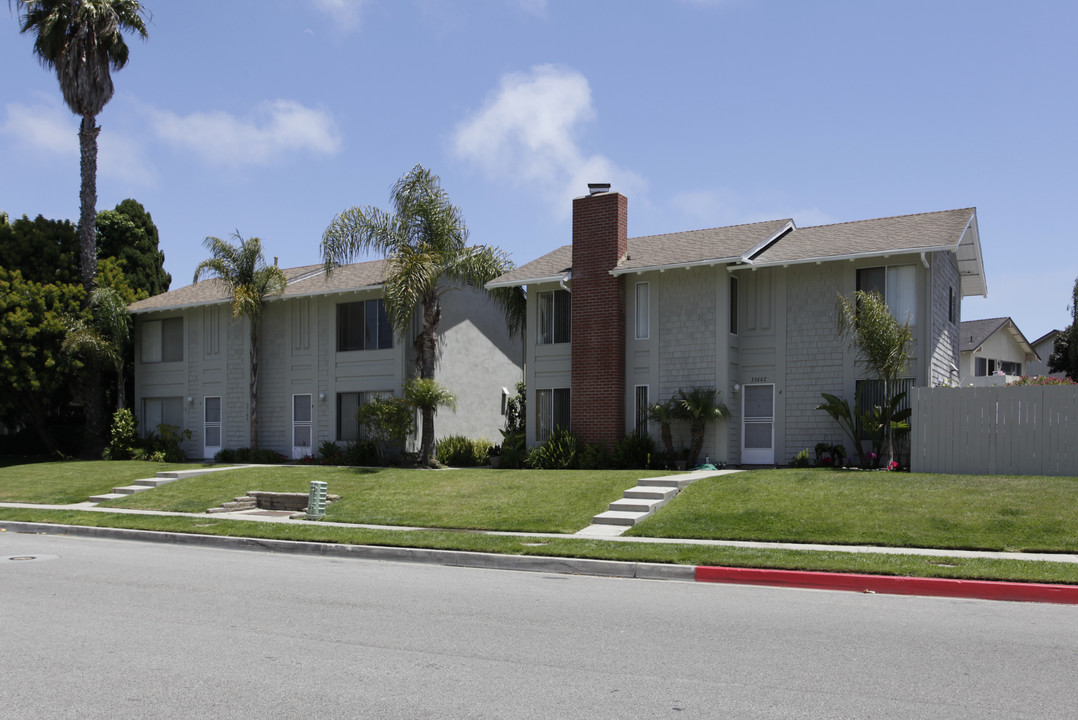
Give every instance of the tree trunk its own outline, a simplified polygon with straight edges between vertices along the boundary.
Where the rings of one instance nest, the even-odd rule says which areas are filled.
[[[95,284],[97,260],[96,237],[96,198],[97,139],[100,132],[93,115],[83,115],[79,132],[80,150],[80,170],[81,174],[79,234],[80,250],[80,278],[85,291],[83,306],[89,307],[90,296]],[[102,369],[100,363],[88,362],[84,368],[86,380],[83,388],[85,401],[85,436],[83,442],[83,456],[97,458],[104,447],[107,429],[105,401],[102,385]]]
[[[97,261],[96,240],[96,199],[97,138],[101,128],[95,126],[95,116],[85,114],[82,118],[79,134],[81,159],[80,164],[81,174],[79,236],[80,245],[81,279],[85,291],[84,306],[88,306],[90,293],[94,287]]]
[[[248,319],[251,324],[250,341],[250,433],[249,446],[251,450],[258,450],[258,416],[257,412],[259,361],[259,343],[258,320],[252,317]]]
[[[423,326],[414,343],[417,354],[417,371],[420,379],[433,379],[435,375],[435,367],[437,352],[437,331],[441,315],[440,301],[435,293],[424,298],[423,305]],[[434,439],[435,435],[434,420],[435,408],[424,408],[421,412],[421,435],[419,464],[427,466],[434,451]]]

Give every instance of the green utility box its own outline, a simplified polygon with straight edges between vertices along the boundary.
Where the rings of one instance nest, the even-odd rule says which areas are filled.
[[[327,492],[328,486],[326,482],[318,481],[311,481],[310,485],[307,510],[306,519],[311,520],[318,520],[324,518],[326,513],[327,497]]]

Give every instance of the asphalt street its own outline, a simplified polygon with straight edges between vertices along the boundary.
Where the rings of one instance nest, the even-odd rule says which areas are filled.
[[[1072,606],[910,597],[516,572],[176,546],[116,540],[9,533],[0,533],[0,718],[282,717],[395,718],[1074,718],[1078,700],[1078,608]]]

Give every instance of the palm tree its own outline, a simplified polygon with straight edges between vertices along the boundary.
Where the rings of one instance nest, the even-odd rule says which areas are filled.
[[[62,346],[63,351],[85,354],[111,365],[116,374],[117,386],[116,410],[126,406],[124,372],[127,353],[131,337],[131,321],[124,298],[115,289],[108,287],[98,287],[91,292],[90,305],[93,318],[92,323],[79,319],[70,326]]]
[[[468,246],[466,225],[459,208],[451,203],[437,176],[418,164],[395,183],[391,191],[392,212],[370,206],[354,207],[337,215],[323,234],[322,254],[327,273],[336,265],[350,261],[361,253],[376,252],[389,260],[384,282],[384,299],[387,314],[399,341],[406,342],[417,310],[421,313],[421,328],[412,341],[416,352],[417,376],[424,379],[434,379],[442,296],[460,285],[483,289],[486,283],[511,269],[513,265],[504,252],[492,246]],[[523,329],[524,297],[522,289],[518,287],[486,291],[505,312],[511,335]],[[434,444],[433,409],[423,409],[421,457],[429,457]]]
[[[258,419],[257,410],[261,315],[266,297],[282,294],[286,284],[286,277],[278,267],[266,265],[260,239],[255,237],[245,239],[235,231],[237,246],[213,236],[206,237],[203,244],[210,250],[212,257],[200,263],[195,271],[194,282],[198,282],[204,275],[217,278],[226,284],[232,301],[233,318],[248,318],[250,331],[250,449],[258,449]]]
[[[423,441],[420,452],[419,464],[425,466],[429,464],[433,445],[434,432],[433,419],[439,407],[448,407],[455,410],[456,404],[456,396],[451,392],[432,378],[411,378],[404,384],[404,396],[412,406],[421,412],[423,420],[422,435]],[[432,442],[427,443],[428,437]]]
[[[675,416],[675,398],[671,398],[661,403],[654,403],[649,406],[647,412],[649,421],[657,422],[660,426],[660,436],[664,446],[668,462],[674,462],[676,455],[673,446],[671,428],[671,423]]]
[[[673,398],[675,416],[690,421],[690,430],[689,467],[696,467],[698,456],[702,449],[707,424],[713,421],[728,417],[730,413],[726,405],[720,401],[717,389],[711,388],[694,388],[689,391],[679,390],[677,395]]]
[[[81,117],[79,136],[81,161],[80,216],[81,279],[89,301],[96,271],[96,186],[97,140],[100,128],[96,126],[96,117],[112,97],[114,90],[109,69],[121,70],[129,59],[129,50],[122,33],[133,32],[145,39],[147,35],[144,19],[146,12],[138,0],[15,0],[20,10],[21,33],[35,33],[34,52],[43,66],[56,72],[65,103],[73,113]]]
[[[858,358],[883,385],[883,412],[896,408],[895,400],[898,383],[909,365],[912,336],[909,322],[901,323],[893,316],[884,299],[877,291],[857,291],[852,300],[839,295],[837,299],[838,327],[840,335],[848,340],[856,349]],[[892,418],[886,413],[883,420],[888,453],[888,467],[894,461]],[[860,413],[871,412],[870,408],[859,408]]]

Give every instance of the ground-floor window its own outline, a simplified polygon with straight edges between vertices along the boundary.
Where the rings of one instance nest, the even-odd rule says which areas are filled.
[[[634,417],[635,419],[634,430],[637,434],[646,435],[648,430],[648,417],[649,389],[649,385],[637,385],[635,388],[635,398]]]
[[[570,415],[571,393],[569,388],[555,388],[553,389],[541,389],[536,391],[536,440],[541,443],[546,442],[555,428],[570,429]]]
[[[143,436],[147,437],[158,432],[158,426],[164,424],[170,425],[183,429],[183,397],[157,397],[155,398],[146,398],[142,399],[141,431]]]
[[[380,391],[360,392],[345,392],[337,394],[337,412],[336,437],[339,442],[353,442],[365,439],[365,431],[358,421],[359,408],[377,397],[389,397],[394,394],[390,391]]]
[[[975,376],[983,377],[996,374],[1000,372],[1006,375],[1020,376],[1022,373],[1022,363],[984,358],[975,358]]]

